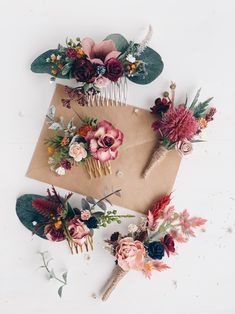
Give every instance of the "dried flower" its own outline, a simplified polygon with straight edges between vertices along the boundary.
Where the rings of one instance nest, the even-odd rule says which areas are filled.
[[[75,142],[71,144],[69,151],[69,156],[73,157],[76,162],[80,162],[81,160],[86,158],[87,157],[87,153],[86,149],[85,149],[83,144],[81,143],[80,143]]]
[[[164,245],[159,241],[152,241],[154,242],[150,242],[148,246],[148,254],[152,259],[157,260],[155,259],[161,260],[164,255]]]
[[[86,59],[77,59],[74,65],[73,70],[73,74],[75,79],[80,82],[85,82],[89,83],[94,82],[96,74],[93,64],[88,60]]]
[[[72,166],[71,167],[71,162],[69,160],[65,159],[63,161],[62,159],[61,165],[64,169],[69,170],[70,170]]]
[[[118,60],[114,58],[112,58],[105,62],[106,70],[105,74],[103,75],[106,77],[110,80],[114,82],[117,82],[119,78],[123,76],[124,72],[124,68],[122,63]]]
[[[214,116],[216,112],[216,108],[212,107],[211,107],[207,113],[205,117],[206,121],[209,122],[213,120],[214,118]]]
[[[180,154],[182,156],[187,155],[191,153],[193,149],[192,143],[190,141],[186,140],[182,141],[181,143],[181,141],[177,143],[176,148],[176,149]]]
[[[56,169],[55,170],[56,173],[60,176],[66,175],[65,174],[66,172],[64,167],[61,166]]]
[[[171,104],[171,101],[165,98],[157,98],[155,101],[155,105],[149,109],[151,110],[153,114],[160,115],[167,112]]]

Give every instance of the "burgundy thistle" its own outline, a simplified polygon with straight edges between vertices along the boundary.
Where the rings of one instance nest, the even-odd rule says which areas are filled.
[[[154,130],[160,130],[163,136],[163,137],[167,138],[170,142],[177,142],[182,141],[186,139],[190,141],[197,132],[198,130],[198,123],[194,116],[192,111],[188,109],[183,105],[179,105],[178,107],[171,107],[165,114],[161,120],[157,125],[154,122],[153,127]]]
[[[114,82],[117,82],[119,78],[123,76],[124,72],[124,68],[121,62],[118,60],[114,58],[112,58],[105,62],[106,72],[104,75],[106,77],[110,80]]]
[[[90,83],[94,81],[95,80],[96,72],[93,65],[89,60],[85,59],[77,59],[74,66],[73,74],[75,79],[80,82],[85,82]]]
[[[155,101],[155,105],[152,107],[150,109],[153,114],[160,115],[167,112],[171,104],[171,101],[165,98],[157,98]]]

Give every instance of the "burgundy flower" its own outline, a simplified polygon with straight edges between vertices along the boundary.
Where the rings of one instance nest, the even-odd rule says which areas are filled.
[[[68,48],[66,51],[66,56],[71,59],[76,58],[77,53],[75,49],[73,48]]]
[[[155,101],[155,105],[149,109],[151,110],[153,114],[160,115],[163,113],[167,112],[171,104],[171,101],[167,100],[169,99],[164,98],[160,99],[162,98],[157,98]]]
[[[56,222],[58,223],[53,224],[49,224],[45,226],[44,231],[44,233],[47,239],[53,241],[58,242],[64,240],[65,238],[63,229],[60,223]]]
[[[106,70],[105,74],[103,75],[106,77],[110,80],[114,82],[117,82],[119,78],[123,76],[124,70],[123,64],[118,60],[114,58],[112,58],[105,62]]]
[[[175,252],[174,241],[172,236],[168,234],[167,233],[164,237],[162,242],[164,246],[166,252],[169,258],[169,254],[171,253],[174,253]]]
[[[95,78],[96,73],[93,65],[89,60],[85,59],[77,59],[74,66],[73,73],[75,79],[80,82],[92,82],[96,79]]]
[[[168,111],[164,115],[160,121],[156,123],[153,123],[152,127],[156,130],[156,129],[160,129],[162,135],[170,141],[174,143],[177,142],[186,140],[190,141],[197,132],[198,130],[198,123],[194,116],[192,111],[188,109],[183,105],[179,105],[178,107],[170,107]]]
[[[66,160],[62,160],[61,165],[64,169],[69,170],[71,169],[71,165],[70,161],[69,161],[65,159]]]
[[[216,112],[216,108],[212,107],[211,107],[207,113],[205,117],[206,121],[209,122],[213,120],[214,119],[214,115]]]

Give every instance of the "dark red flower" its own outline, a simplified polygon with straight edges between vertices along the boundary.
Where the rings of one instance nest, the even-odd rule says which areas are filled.
[[[65,159],[63,161],[62,159],[61,165],[64,169],[69,170],[71,169],[71,162]]]
[[[82,82],[86,82],[90,83],[94,81],[95,79],[96,73],[93,65],[89,60],[85,59],[77,59],[74,65],[73,74],[74,77],[77,81]]]
[[[71,59],[74,58],[76,58],[77,53],[75,49],[73,48],[68,48],[66,51],[66,56]]]
[[[155,105],[149,109],[151,110],[153,114],[160,115],[163,113],[167,112],[171,104],[171,101],[167,100],[169,99],[164,98],[160,99],[162,98],[157,98],[155,101]]]
[[[152,210],[151,210],[154,220],[156,220],[162,215],[163,211],[165,208],[170,202],[170,200],[171,194],[170,194],[168,195],[167,195],[163,197],[158,201],[155,204]]]
[[[213,120],[214,119],[214,115],[216,112],[216,108],[212,107],[211,107],[207,113],[205,117],[206,121],[209,122]]]
[[[114,82],[117,82],[119,78],[123,76],[124,70],[123,64],[118,60],[114,58],[112,58],[105,62],[106,71],[104,75],[106,77],[110,80]]]
[[[164,246],[166,252],[169,258],[169,254],[171,253],[174,253],[175,252],[174,241],[172,236],[168,234],[166,234],[163,239],[162,242]]]

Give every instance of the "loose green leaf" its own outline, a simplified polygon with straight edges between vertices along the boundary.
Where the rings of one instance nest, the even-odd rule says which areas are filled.
[[[200,102],[194,109],[194,116],[197,120],[198,119],[204,114],[207,109],[207,106],[208,108],[210,101],[214,98],[212,97],[210,98],[209,98],[205,101],[204,102]]]
[[[116,33],[112,34],[111,34],[106,37],[105,40],[113,40],[115,44],[117,50],[121,52],[122,53],[126,51],[129,45],[128,41],[125,38],[125,37],[120,34]]]
[[[69,273],[66,272],[62,274],[63,280],[64,278],[65,283],[67,283],[67,274]]]
[[[83,198],[81,201],[82,209],[85,210],[90,210],[90,205],[87,200]]]
[[[147,72],[145,76],[139,76],[127,77],[129,80],[133,82],[138,84],[145,85],[150,83],[156,79],[161,73],[163,69],[164,65],[160,55],[155,51],[152,49],[148,47],[146,47],[144,51],[140,56],[139,59],[142,60],[145,65],[146,71]]]
[[[89,203],[94,205],[96,202],[94,198],[89,196],[86,197],[87,202],[89,202]]]
[[[108,210],[107,209],[105,202],[101,201],[100,201],[96,204],[104,211]]]
[[[61,286],[60,288],[59,286],[58,293],[59,297],[60,295],[60,299],[62,297],[63,287],[65,286]]]

